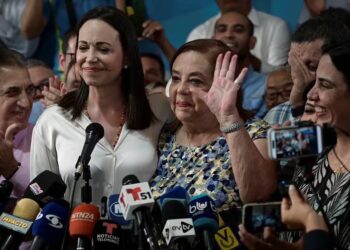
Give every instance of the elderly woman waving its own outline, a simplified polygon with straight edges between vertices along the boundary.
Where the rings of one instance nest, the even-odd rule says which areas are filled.
[[[268,159],[267,152],[266,133],[267,125],[262,121],[251,117],[248,112],[242,110],[240,86],[247,72],[246,68],[242,69],[236,78],[237,58],[226,45],[219,41],[207,39],[188,42],[180,48],[175,55],[171,66],[172,72],[172,82],[170,88],[170,99],[171,107],[180,123],[175,131],[163,130],[158,147],[160,159],[156,173],[151,182],[151,186],[154,196],[158,197],[177,185],[186,189],[189,196],[205,193],[213,199],[219,211],[241,206],[242,201],[247,202],[267,200],[276,189],[277,175],[275,165]]]

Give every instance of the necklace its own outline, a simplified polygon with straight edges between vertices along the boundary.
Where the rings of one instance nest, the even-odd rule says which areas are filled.
[[[113,141],[112,147],[114,148],[119,140],[123,125],[124,125],[125,121],[126,113],[126,109],[124,105],[120,118],[118,126],[116,131],[117,131],[116,135]],[[88,117],[91,122],[92,120],[89,114],[87,107],[85,107],[84,111],[87,116]]]
[[[342,161],[337,154],[335,150],[335,148],[334,146],[332,150],[334,155],[338,161],[341,165],[341,167],[337,169],[336,173],[337,171],[338,173],[342,171],[340,170],[346,170],[348,172],[350,172],[350,171]]]

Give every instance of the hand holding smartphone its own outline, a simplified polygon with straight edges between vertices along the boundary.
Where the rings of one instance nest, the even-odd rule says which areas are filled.
[[[265,227],[269,227],[273,229],[278,232],[285,231],[287,230],[286,226],[281,222],[281,202],[269,202],[267,203],[257,203],[245,204],[243,207],[243,224],[247,231],[253,234],[262,234]]]
[[[318,155],[322,152],[323,148],[322,130],[320,126],[311,124],[306,124],[306,125],[287,127],[280,128],[276,129],[268,129],[268,141],[269,155],[271,159],[286,160],[300,158],[304,158]]]

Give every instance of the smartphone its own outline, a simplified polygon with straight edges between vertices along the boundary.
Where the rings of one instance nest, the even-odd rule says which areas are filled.
[[[247,231],[254,234],[259,234],[263,233],[264,227],[269,227],[273,228],[277,232],[286,231],[287,227],[281,222],[281,202],[268,202],[266,203],[255,203],[245,204],[243,207],[243,224]]]
[[[317,155],[321,153],[323,149],[323,145],[322,130],[320,126],[316,125],[305,125],[301,126],[286,127],[275,129],[272,128],[268,130],[268,142],[269,154],[270,158],[275,159],[283,159],[287,160],[296,158],[309,157]]]

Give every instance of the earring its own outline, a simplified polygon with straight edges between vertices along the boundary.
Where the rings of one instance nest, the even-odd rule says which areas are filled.
[[[128,65],[126,63],[124,66],[124,69],[128,69]]]

